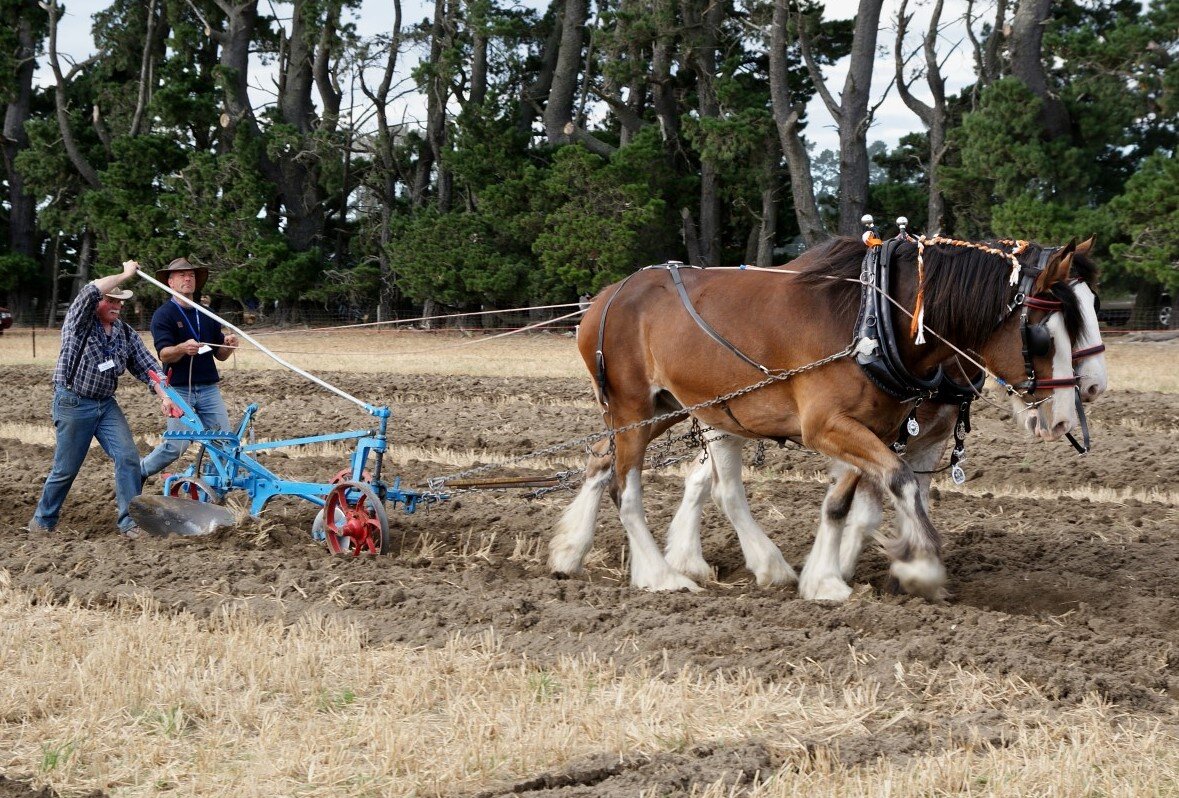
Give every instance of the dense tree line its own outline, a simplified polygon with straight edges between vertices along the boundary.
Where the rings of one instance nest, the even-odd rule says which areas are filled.
[[[901,3],[896,17],[882,19],[882,0],[860,0],[852,20],[833,20],[817,0],[555,0],[541,13],[499,0],[435,0],[431,17],[407,23],[399,0],[387,5],[388,31],[365,39],[347,21],[362,0],[293,0],[289,19],[254,0],[115,0],[92,20],[97,52],[83,63],[71,63],[57,52],[61,0],[0,0],[0,97],[5,102],[0,255],[0,299],[25,316],[69,298],[80,283],[132,256],[150,265],[184,254],[212,270],[211,290],[230,302],[264,302],[288,311],[305,302],[380,304],[384,314],[423,305],[461,308],[572,300],[648,263],[677,258],[702,265],[776,262],[830,235],[857,232],[861,214],[909,215],[915,229],[971,237],[1022,237],[1054,242],[1095,233],[1106,256],[1107,278],[1137,291],[1142,305],[1179,281],[1179,167],[1176,163],[1179,0],[1001,0],[984,6],[969,0],[965,19],[945,20],[942,1]],[[892,87],[913,113],[914,131],[891,150],[867,140],[879,99],[868,91],[883,48],[893,51]],[[840,150],[816,154],[807,141],[807,103],[817,94],[838,125]],[[966,89],[951,95],[943,72],[952,46],[970,47],[976,68]],[[424,119],[410,125],[396,115],[408,91],[419,95]],[[273,74],[274,102],[256,108],[249,89],[263,80]],[[824,80],[825,67],[846,56],[850,67],[841,88]],[[413,53],[422,54],[408,85],[398,81]],[[42,89],[33,80],[37,65],[53,79]],[[951,22],[965,39],[957,45],[944,32]]]

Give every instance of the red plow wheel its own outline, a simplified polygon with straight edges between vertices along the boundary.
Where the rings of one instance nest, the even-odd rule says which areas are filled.
[[[221,504],[221,499],[204,480],[197,478],[188,478],[174,480],[169,488],[167,495],[174,497],[188,498],[194,501],[217,504]]]
[[[337,484],[329,493],[322,513],[325,541],[330,552],[337,554],[349,553],[353,555],[386,553],[390,545],[388,522],[383,502],[370,486],[362,482],[347,481]],[[356,497],[349,503],[349,493]]]
[[[337,485],[351,480],[352,472],[350,468],[340,470],[330,481],[330,484]],[[371,472],[367,469],[363,469],[362,474],[362,480],[365,482],[371,482]]]

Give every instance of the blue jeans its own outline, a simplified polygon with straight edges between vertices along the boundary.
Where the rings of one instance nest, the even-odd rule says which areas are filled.
[[[119,529],[126,529],[134,525],[127,512],[130,501],[140,493],[142,482],[139,472],[139,454],[126,418],[114,398],[98,400],[82,397],[67,388],[55,386],[52,414],[56,432],[56,445],[52,470],[46,480],[33,520],[36,524],[51,529],[56,526],[65,499],[87,455],[90,443],[95,437],[114,463],[115,487]]]
[[[217,383],[187,387],[179,386],[175,388],[192,408],[206,429],[226,431],[230,430],[230,423],[224,402]],[[144,479],[160,472],[180,457],[190,445],[190,441],[165,439],[162,443],[140,461],[140,471]],[[181,420],[169,418],[167,425],[168,431],[191,431]]]

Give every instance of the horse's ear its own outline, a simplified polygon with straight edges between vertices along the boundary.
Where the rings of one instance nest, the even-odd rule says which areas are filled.
[[[1077,255],[1085,256],[1089,256],[1095,244],[1096,236],[1090,236],[1090,237],[1077,246],[1075,251]]]
[[[1075,238],[1065,246],[1053,253],[1047,265],[1037,278],[1033,288],[1033,294],[1039,294],[1045,292],[1052,286],[1059,282],[1066,281],[1069,277],[1073,256],[1076,249]]]

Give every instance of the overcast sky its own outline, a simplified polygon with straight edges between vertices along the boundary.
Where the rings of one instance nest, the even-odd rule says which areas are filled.
[[[973,60],[962,22],[967,0],[944,0],[940,56],[949,59],[943,69],[948,92],[955,92],[973,80]],[[82,60],[93,51],[91,16],[109,5],[109,0],[67,0],[68,10],[59,24],[58,52]],[[905,134],[920,127],[920,123],[899,98],[893,86],[877,111],[868,142],[882,140],[891,148]],[[901,0],[885,0],[877,45],[878,58],[873,77],[873,105],[888,88],[894,73],[892,52],[896,15]],[[815,155],[824,149],[837,149],[838,142],[833,120],[817,96],[809,106],[810,123],[806,134],[815,144]],[[391,30],[391,11],[382,3],[369,0],[356,21],[360,35],[369,36]],[[918,47],[928,25],[931,4],[926,0],[910,0],[910,8],[916,15],[910,27],[907,45],[909,51]],[[825,19],[846,19],[854,16],[857,4],[854,0],[830,0],[826,6]],[[269,75],[258,69],[252,77],[255,104],[273,100]],[[403,3],[405,26],[432,13],[433,4],[414,0],[407,0]],[[846,59],[826,69],[827,84],[837,100],[846,74]],[[913,85],[914,94],[928,102],[928,90],[922,79]],[[976,3],[975,14],[993,15],[993,2]],[[403,112],[408,119],[423,115],[418,107],[407,107]],[[289,15],[291,5],[275,2],[274,7],[280,15]],[[39,81],[51,80],[43,58]],[[527,4],[540,6],[541,0]],[[401,118],[399,112],[390,118]]]

